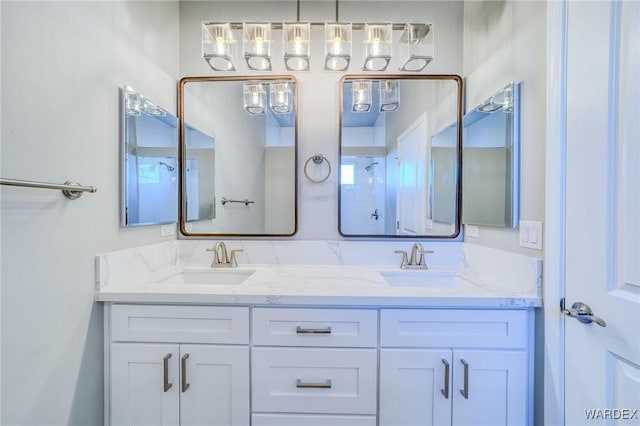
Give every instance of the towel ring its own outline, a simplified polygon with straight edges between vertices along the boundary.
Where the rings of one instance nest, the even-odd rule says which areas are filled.
[[[306,160],[304,167],[304,174],[310,181],[315,183],[319,183],[323,182],[327,180],[331,174],[331,165],[328,159],[321,154],[315,154]],[[328,166],[328,170],[327,174],[324,178],[320,179],[314,179],[310,177],[307,171],[308,166],[310,161],[313,161],[314,164],[319,165],[323,162],[326,162]]]

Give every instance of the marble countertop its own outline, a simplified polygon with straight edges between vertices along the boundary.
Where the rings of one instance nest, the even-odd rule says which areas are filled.
[[[494,277],[487,278],[469,268],[432,268],[428,270],[403,270],[397,267],[366,265],[314,265],[250,264],[242,267],[213,269],[202,265],[186,265],[162,268],[143,278],[131,281],[123,285],[98,283],[96,300],[102,302],[141,303],[230,304],[368,306],[529,308],[541,306],[539,279],[515,286],[511,282]],[[184,283],[179,274],[183,273],[214,274],[253,272],[240,284],[196,284]],[[424,274],[426,284],[390,285],[380,273],[390,273],[401,279],[409,275]]]

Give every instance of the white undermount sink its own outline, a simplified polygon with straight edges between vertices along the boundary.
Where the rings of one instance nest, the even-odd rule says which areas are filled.
[[[237,285],[241,284],[253,274],[256,270],[249,270],[213,269],[208,270],[184,270],[158,283],[163,284],[183,284],[187,285],[192,284],[203,285]]]
[[[454,285],[457,278],[455,272],[435,272],[428,270],[399,270],[397,271],[379,271],[380,274],[389,285],[396,287],[450,287]]]

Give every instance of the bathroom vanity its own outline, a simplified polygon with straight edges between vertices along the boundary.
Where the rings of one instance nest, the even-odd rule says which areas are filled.
[[[430,270],[401,270],[395,265],[345,264],[363,250],[346,242],[318,243],[314,249],[320,258],[333,252],[344,264],[314,265],[251,263],[235,268],[212,268],[203,264],[206,242],[179,241],[98,256],[98,300],[105,303],[105,424],[243,425],[266,426],[307,425],[323,426],[465,424],[533,424],[533,337],[534,309],[539,306],[540,260],[504,253],[510,266],[501,268],[501,275],[487,276],[488,269],[481,249],[462,244],[440,244],[446,254],[435,258]],[[289,250],[272,242],[236,242],[256,259]]]

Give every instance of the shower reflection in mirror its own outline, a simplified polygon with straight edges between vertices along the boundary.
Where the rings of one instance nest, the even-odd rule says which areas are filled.
[[[121,222],[123,226],[147,225],[177,222],[177,187],[178,183],[177,166],[177,121],[175,116],[129,86],[121,88],[121,118],[122,122],[121,139]]]
[[[460,195],[458,184],[460,152],[456,124],[451,129],[452,139],[436,137],[438,131],[453,122],[461,122],[461,80],[456,76],[441,76],[405,78],[395,75],[391,78],[380,76],[364,79],[360,76],[343,77],[341,89],[341,118],[339,208],[339,231],[343,236],[394,237],[429,236],[439,238],[455,238],[459,220],[458,203]]]

